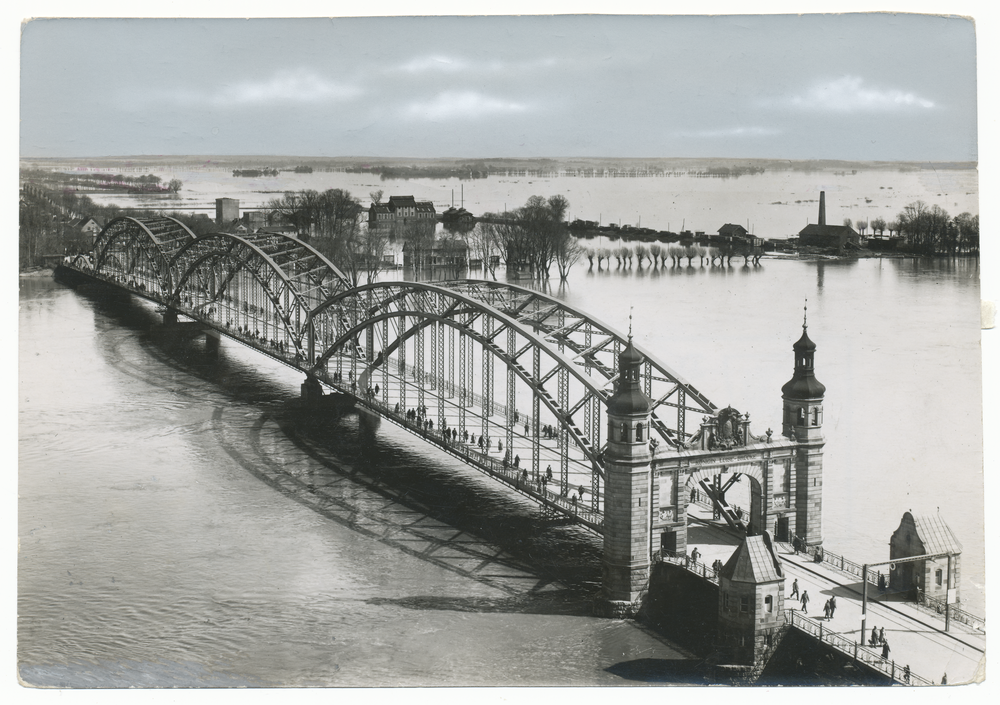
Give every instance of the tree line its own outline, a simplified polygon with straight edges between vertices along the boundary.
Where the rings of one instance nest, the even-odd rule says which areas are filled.
[[[925,202],[919,200],[909,204],[890,222],[879,216],[871,220],[858,220],[853,225],[863,236],[870,229],[873,237],[884,237],[887,230],[890,238],[894,235],[902,240],[902,245],[896,249],[920,254],[944,254],[979,253],[979,214],[973,215],[966,211],[952,218],[946,210],[937,205],[928,206]],[[844,219],[844,225],[852,228],[852,220]]]

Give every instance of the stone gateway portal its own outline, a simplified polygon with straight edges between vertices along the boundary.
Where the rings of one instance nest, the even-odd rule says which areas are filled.
[[[604,457],[608,475],[604,517],[604,589],[615,613],[623,612],[640,597],[647,583],[654,551],[664,558],[687,558],[688,505],[697,498],[708,498],[716,516],[749,537],[770,534],[780,543],[792,543],[798,548],[822,546],[823,399],[826,387],[816,379],[814,369],[815,344],[809,339],[805,319],[801,336],[794,346],[794,373],[782,389],[782,436],[775,438],[769,428],[762,437],[751,433],[749,414],[728,407],[702,419],[700,429],[678,447],[660,447],[653,441],[643,441],[642,429],[649,427],[651,401],[641,390],[637,373],[644,359],[630,343],[619,356],[620,376],[608,407],[608,446]],[[736,482],[749,482],[749,510],[727,503],[726,493]]]

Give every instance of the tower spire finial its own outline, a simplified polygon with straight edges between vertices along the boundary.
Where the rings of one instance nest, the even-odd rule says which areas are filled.
[[[807,330],[807,308],[808,300],[806,297],[804,306],[803,325],[803,330]]]
[[[629,332],[628,334],[629,342],[631,342],[632,336],[632,316],[633,306],[630,306],[629,325]]]

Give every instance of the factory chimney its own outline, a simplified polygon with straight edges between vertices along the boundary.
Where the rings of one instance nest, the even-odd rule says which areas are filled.
[[[818,223],[821,227],[826,225],[825,192],[821,190],[819,201],[819,206]]]

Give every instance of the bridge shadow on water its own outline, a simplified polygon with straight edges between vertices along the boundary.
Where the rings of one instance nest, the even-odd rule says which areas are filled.
[[[702,661],[687,659],[642,658],[617,663],[604,670],[628,681],[649,684],[701,685],[717,684],[710,669],[707,669]]]
[[[389,423],[371,422],[369,414],[348,409],[315,411],[305,409],[289,389],[264,370],[226,351],[239,343],[228,341],[213,355],[207,354],[204,337],[192,329],[164,335],[158,332],[159,316],[149,309],[116,297],[94,296],[97,329],[130,330],[145,354],[176,373],[157,374],[155,366],[118,354],[119,336],[104,336],[106,360],[116,369],[182,398],[215,406],[209,430],[222,450],[248,472],[286,496],[330,520],[403,553],[500,591],[502,597],[450,598],[421,594],[393,600],[377,598],[372,602],[391,602],[410,609],[590,616],[600,588],[601,540],[582,528],[544,514],[536,504]]]

